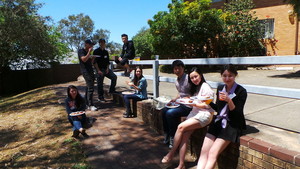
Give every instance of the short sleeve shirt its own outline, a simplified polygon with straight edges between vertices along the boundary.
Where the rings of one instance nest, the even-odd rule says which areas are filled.
[[[90,58],[85,62],[84,63],[81,59],[82,56],[86,56],[87,55],[87,51],[86,51],[83,49],[79,49],[78,52],[78,56],[80,67],[82,73],[86,72],[87,73],[93,73],[92,60]]]
[[[185,97],[190,96],[190,85],[188,81],[188,75],[184,73],[182,77],[181,78],[177,78],[177,81],[175,83],[176,88],[180,96],[181,97]]]

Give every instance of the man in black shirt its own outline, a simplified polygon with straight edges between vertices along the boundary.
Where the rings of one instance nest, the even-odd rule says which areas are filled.
[[[80,66],[81,71],[86,83],[86,91],[85,95],[86,103],[89,109],[93,111],[97,111],[97,108],[94,106],[93,101],[94,83],[95,78],[94,75],[94,71],[92,65],[92,56],[91,54],[93,50],[94,43],[90,40],[87,40],[86,39],[84,48],[78,50],[78,55]]]
[[[100,39],[99,42],[100,47],[96,49],[93,53],[96,56],[93,62],[95,69],[96,67],[97,73],[97,77],[98,95],[98,101],[105,102],[103,88],[103,82],[105,76],[111,80],[110,90],[109,88],[109,93],[114,93],[117,79],[117,77],[109,67],[110,62],[109,61],[109,54],[107,50],[105,49],[106,45],[105,43],[105,39]]]
[[[129,76],[128,75],[130,74],[131,70],[129,66],[129,60],[134,58],[135,56],[135,50],[133,42],[134,41],[128,40],[128,35],[126,34],[122,34],[121,36],[123,43],[124,43],[122,48],[122,52],[120,56],[121,57],[116,56],[115,61],[118,64],[120,64],[125,67],[125,75]]]

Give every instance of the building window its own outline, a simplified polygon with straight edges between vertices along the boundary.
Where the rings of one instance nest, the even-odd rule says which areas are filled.
[[[263,39],[273,39],[274,37],[274,18],[272,19],[268,19],[258,20],[261,25],[260,30],[261,34],[260,38]]]

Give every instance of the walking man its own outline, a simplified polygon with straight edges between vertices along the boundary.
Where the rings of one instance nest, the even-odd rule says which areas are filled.
[[[97,78],[98,96],[98,101],[102,102],[106,102],[106,100],[104,99],[103,82],[105,76],[111,80],[110,90],[109,88],[109,93],[114,93],[117,80],[117,77],[111,69],[109,69],[110,62],[109,61],[109,54],[107,50],[105,48],[106,46],[105,39],[100,39],[99,42],[100,47],[96,49],[93,53],[93,54],[97,56],[94,59],[93,64],[97,71]]]
[[[86,103],[89,109],[93,111],[97,111],[97,108],[94,106],[93,101],[94,83],[95,78],[94,76],[94,72],[92,64],[92,56],[91,54],[93,50],[94,43],[90,40],[86,40],[84,44],[84,48],[78,50],[78,55],[80,66],[81,71],[86,83],[86,90],[85,95]]]

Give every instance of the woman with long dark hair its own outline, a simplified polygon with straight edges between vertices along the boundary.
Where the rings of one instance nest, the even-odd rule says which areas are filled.
[[[73,127],[73,133],[72,137],[78,138],[80,133],[85,137],[89,137],[86,133],[84,127],[85,126],[87,125],[87,119],[85,114],[83,114],[76,116],[71,116],[70,114],[74,112],[83,111],[85,111],[86,107],[85,100],[78,92],[77,86],[71,85],[67,87],[67,97],[65,101],[66,109],[66,110],[68,114],[68,119],[71,124]]]
[[[219,113],[210,125],[202,146],[201,153],[198,163],[197,168],[200,169],[212,169],[215,167],[217,159],[219,155],[231,142],[235,143],[239,142],[239,140],[242,130],[246,128],[244,113],[244,107],[247,97],[247,92],[245,88],[235,82],[235,79],[238,74],[237,70],[233,65],[229,64],[230,65],[225,65],[221,71],[221,77],[224,83],[217,88],[217,97],[216,104],[212,103],[211,102],[211,106]]]
[[[191,135],[195,129],[202,128],[208,125],[211,121],[213,116],[214,110],[209,107],[208,102],[197,100],[197,98],[208,98],[212,100],[214,93],[210,86],[206,82],[200,69],[196,67],[191,69],[189,76],[189,82],[191,86],[191,92],[192,96],[197,97],[195,102],[193,102],[189,105],[194,106],[192,110],[189,114],[184,122],[180,123],[175,134],[174,140],[174,144],[172,148],[168,154],[162,159],[162,163],[169,163],[172,159],[178,148],[179,148],[179,158],[180,160],[177,169],[185,169],[184,161],[186,150],[188,140]]]
[[[135,90],[135,93],[133,94],[124,95],[124,100],[126,108],[126,112],[123,115],[124,118],[135,117],[132,110],[131,111],[130,100],[132,100],[135,102],[142,100],[147,99],[147,82],[143,75],[143,72],[141,68],[140,67],[136,67],[134,71],[134,77],[131,82],[127,82],[127,84]]]

